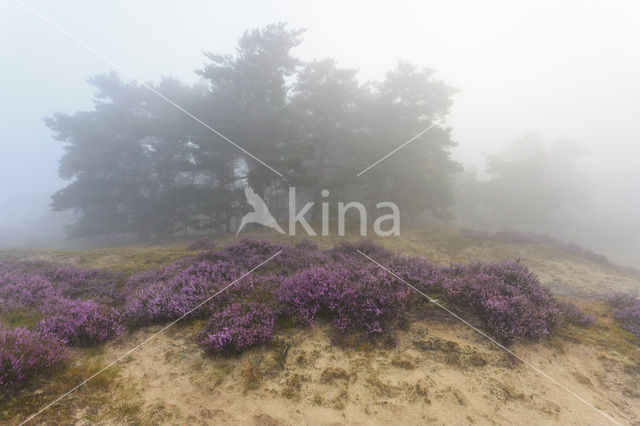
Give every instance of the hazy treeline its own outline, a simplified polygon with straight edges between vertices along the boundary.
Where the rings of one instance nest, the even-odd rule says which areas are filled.
[[[291,55],[291,49],[301,43],[302,31],[276,24],[244,33],[234,55],[206,54],[207,61],[198,72],[203,79],[192,87],[172,78],[164,78],[153,88],[248,151],[242,151],[143,86],[121,81],[114,73],[89,79],[97,91],[94,110],[67,115],[55,113],[46,123],[65,144],[65,153],[60,162],[60,175],[72,182],[52,196],[54,210],[76,210],[80,219],[67,230],[72,237],[136,232],[143,238],[190,230],[228,231],[232,220],[244,211],[242,187],[250,184],[279,218],[284,219],[287,200],[282,191],[292,185],[309,200],[320,200],[321,189],[329,189],[332,195],[322,201],[358,201],[373,207],[382,200],[398,203],[403,218],[411,220],[425,213],[446,219],[452,202],[452,175],[462,167],[451,159],[449,149],[454,145],[448,129],[436,126],[418,143],[414,143],[361,176],[356,174],[449,112],[453,88],[434,78],[433,72],[401,61],[383,80],[364,84],[356,80],[356,70],[339,68],[332,59],[304,62]],[[285,176],[280,176],[251,157],[255,156]],[[313,214],[318,219],[319,201]]]
[[[578,163],[588,155],[588,150],[574,141],[568,140],[545,141],[540,135],[531,133],[511,142],[501,154],[486,155],[486,168],[481,171],[470,169],[456,175],[454,186],[454,204],[451,209],[456,222],[459,226],[489,231],[514,230],[542,235],[546,235],[603,251],[621,262],[638,265],[639,259],[636,254],[640,249],[640,229],[637,224],[602,215],[594,191],[595,182],[589,179],[588,171],[580,168]]]
[[[478,170],[467,170],[456,177],[455,194],[456,204],[454,208],[456,219],[460,222],[476,228],[488,230],[509,229],[531,232],[544,233],[560,231],[567,226],[567,221],[586,217],[586,211],[591,209],[591,187],[586,176],[577,167],[577,163],[586,153],[585,148],[570,140],[559,140],[547,145],[539,135],[528,134],[506,146],[504,153],[487,155],[484,176],[480,178]]]
[[[287,221],[287,187],[296,186],[298,199],[317,202],[308,219],[319,220],[321,201],[329,201],[334,216],[337,202],[361,201],[373,213],[377,202],[390,201],[398,204],[404,224],[421,219],[454,220],[458,225],[487,230],[511,229],[546,234],[615,252],[633,250],[640,237],[609,225],[590,215],[593,208],[589,183],[576,165],[586,151],[574,142],[558,141],[546,146],[536,135],[526,135],[499,155],[487,156],[486,171],[466,170],[451,158],[450,150],[455,146],[450,128],[439,125],[357,178],[361,171],[449,113],[454,89],[435,77],[434,72],[402,61],[380,81],[359,82],[356,69],[339,68],[333,59],[305,62],[293,56],[291,50],[302,42],[303,31],[275,24],[243,34],[233,55],[207,53],[197,84],[189,85],[168,76],[152,86],[155,90],[247,150],[242,151],[141,84],[124,82],[114,73],[93,77],[88,82],[96,88],[95,109],[71,114],[53,114],[46,122],[66,148],[58,171],[70,183],[52,196],[53,210],[75,212],[77,220],[67,228],[68,235],[79,238],[133,233],[144,239],[191,231],[226,232],[234,229],[238,218],[247,210],[242,189],[248,184],[262,197],[278,220]],[[255,159],[253,155],[281,173],[282,177]],[[322,188],[331,191],[328,198],[321,197]]]

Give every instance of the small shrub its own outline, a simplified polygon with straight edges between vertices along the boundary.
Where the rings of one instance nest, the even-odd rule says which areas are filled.
[[[234,244],[228,245],[216,251],[205,251],[198,254],[194,259],[196,261],[204,261],[223,262],[232,264],[243,270],[251,269],[284,248],[284,246],[272,243],[267,240],[262,240],[251,238],[246,238]],[[274,265],[265,265],[269,269]]]
[[[74,299],[78,298],[98,300],[104,303],[115,304],[122,302],[118,285],[120,277],[116,274],[89,269],[77,269],[67,265],[56,265],[44,262],[11,262],[5,261],[0,266],[0,305],[14,305],[43,307],[48,305],[50,301],[56,297],[62,297]]]
[[[219,353],[237,352],[258,345],[264,344],[271,340],[275,334],[276,315],[274,311],[264,304],[252,303],[241,304],[235,303],[213,314],[211,320],[206,324],[199,337],[200,346],[208,352]]]
[[[450,270],[450,277],[444,285],[444,295],[449,302],[458,306],[471,308],[485,323],[488,329],[501,341],[506,344],[514,344],[524,337],[536,341],[549,334],[550,330],[561,324],[561,314],[549,290],[541,285],[535,275],[524,266],[518,263],[505,261],[501,263],[490,264],[478,262],[465,266],[453,265]]]
[[[284,281],[279,291],[280,300],[289,306],[298,319],[310,324],[319,313],[326,313],[338,329],[357,328],[364,330],[366,335],[385,331],[385,325],[397,318],[404,308],[410,289],[390,274],[375,265],[362,265],[352,262],[345,265],[333,264],[313,267],[303,270]]]
[[[305,240],[304,241],[293,246],[285,246],[282,251],[272,262],[280,267],[279,273],[282,275],[289,275],[299,270],[313,266],[327,263],[329,259],[327,254],[319,250],[317,246]]]
[[[45,278],[39,275],[20,272],[11,272],[0,276],[0,307],[3,311],[20,307],[38,307],[47,306],[59,294],[53,284]]]
[[[613,318],[617,321],[622,328],[630,332],[640,339],[640,298],[633,294],[628,293],[624,294],[615,294],[608,299],[613,308],[612,313]]]
[[[26,384],[29,379],[38,374],[44,373],[57,366],[65,359],[64,346],[61,342],[50,336],[45,336],[24,328],[0,329],[0,389],[6,394],[20,388]]]
[[[182,261],[153,273],[145,273],[134,276],[126,284],[125,291],[128,295],[123,312],[124,319],[129,326],[137,326],[177,319],[190,311],[201,303],[209,298],[231,281],[241,276],[241,272],[232,262],[220,260],[210,260],[200,259],[191,263]],[[193,316],[203,316],[211,312],[212,306],[221,304],[225,299],[225,295],[220,295],[214,300],[193,312]]]
[[[109,304],[121,303],[120,292],[118,288],[118,283],[120,279],[119,275],[91,269],[79,269],[66,265],[58,265],[48,264],[35,271],[40,275],[52,282],[57,292],[61,296],[73,299],[81,298],[94,300]]]
[[[433,263],[417,257],[395,257],[388,268],[405,281],[419,290],[428,294],[441,291],[447,277],[446,272],[449,270]]]
[[[595,322],[595,316],[589,313],[585,313],[580,307],[572,303],[566,302],[557,302],[558,307],[561,313],[563,321],[567,322],[574,325],[582,327],[591,327]]]
[[[43,319],[36,325],[36,329],[46,335],[52,335],[71,345],[88,345],[103,342],[119,334],[121,330],[118,317],[114,310],[91,300],[68,300],[59,300],[55,308]]]

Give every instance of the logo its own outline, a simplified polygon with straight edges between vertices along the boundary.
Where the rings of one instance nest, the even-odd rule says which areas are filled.
[[[285,235],[285,231],[280,227],[275,219],[268,209],[266,204],[259,195],[255,193],[253,189],[248,185],[244,190],[247,203],[253,207],[254,211],[246,213],[243,217],[240,225],[237,231],[236,236],[238,235],[245,225],[252,223],[257,223],[272,228]]]
[[[247,224],[256,223],[273,229],[282,234],[286,234],[269,211],[265,201],[248,185],[244,190],[247,203],[253,207],[253,211],[247,213],[243,216],[239,227],[236,233],[236,237]],[[373,230],[379,236],[399,235],[400,213],[397,205],[392,202],[381,202],[375,205],[377,209],[389,208],[392,213],[378,216],[373,223]],[[308,202],[296,213],[296,187],[289,187],[289,236],[296,236],[296,225],[299,223],[309,236],[317,235],[304,216],[313,208],[316,202]],[[346,204],[342,202],[337,202],[338,236],[344,236],[347,211],[354,209],[358,212],[360,221],[360,236],[367,236],[368,220],[366,207],[361,202],[353,201]],[[322,202],[322,236],[329,235],[330,206],[328,202]],[[321,196],[325,198],[329,196],[329,191],[325,189],[321,191]],[[382,224],[386,222],[390,222],[390,226],[386,226],[384,231]]]

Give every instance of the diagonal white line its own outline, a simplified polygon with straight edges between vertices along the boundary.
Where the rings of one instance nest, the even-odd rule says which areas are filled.
[[[618,421],[603,411],[597,408],[591,403],[580,396],[547,374],[506,347],[453,312],[412,285],[361,251],[357,250],[359,253],[370,261],[389,273],[414,290],[442,309],[481,335],[489,340],[500,348],[516,358],[532,369],[540,375],[558,386],[576,398],[584,403],[609,420],[615,424],[620,424]]]
[[[162,99],[164,100],[194,120],[208,129],[227,142],[269,169],[280,177],[284,177],[282,173],[273,168],[260,159],[249,152],[212,127],[171,100],[159,92],[150,85],[144,82],[127,70],[106,56],[78,38],[74,35],[51,20],[39,12],[29,5],[20,0],[14,0],[19,4],[44,21],[67,36],[71,39],[85,48],[94,54],[133,79]]]
[[[191,309],[183,315],[170,323],[154,334],[122,355],[112,362],[91,376],[38,411],[19,424],[21,426],[27,423],[85,384],[103,372],[111,367],[130,354],[138,349],[142,346],[162,333],[175,324],[180,321],[203,305],[207,303],[215,297],[266,263],[281,253],[283,251],[280,250],[247,272],[237,279]]]
[[[393,150],[376,161],[357,174],[356,177],[360,176],[386,159],[434,128],[443,123],[447,119],[457,112],[466,107],[495,88],[498,84],[508,80],[520,69],[529,66],[543,57],[547,55],[550,51],[559,47],[559,45],[554,45],[545,50],[541,53],[524,62],[523,64],[506,74],[475,94],[464,103],[452,109],[447,116],[437,119],[428,127],[406,141]],[[569,43],[567,39],[563,45]]]

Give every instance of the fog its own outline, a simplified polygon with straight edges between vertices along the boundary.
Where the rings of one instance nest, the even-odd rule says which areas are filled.
[[[640,199],[636,194],[640,183],[640,128],[637,117],[640,100],[640,4],[632,2],[506,2],[328,2],[173,2],[139,1],[84,2],[29,0],[27,4],[143,81],[158,82],[162,76],[172,76],[192,85],[201,79],[193,70],[201,69],[206,61],[203,51],[233,54],[243,32],[275,22],[287,22],[291,28],[305,28],[304,40],[292,53],[304,61],[333,57],[340,68],[356,68],[358,81],[380,80],[402,60],[434,70],[437,78],[456,88],[446,125],[451,128],[453,158],[464,165],[457,179],[476,171],[478,182],[491,181],[487,157],[516,158],[530,151],[532,139],[540,150],[556,154],[557,141],[571,141],[581,154],[567,156],[572,180],[567,190],[585,188],[585,194],[575,204],[567,193],[560,219],[508,221],[508,228],[547,234],[587,246],[622,263],[640,266]],[[1,90],[0,153],[0,246],[67,246],[61,226],[74,219],[67,213],[53,213],[49,207],[51,195],[69,183],[58,177],[58,162],[64,146],[42,120],[56,111],[69,114],[93,108],[94,88],[87,84],[88,77],[110,72],[114,67],[15,1],[9,0],[0,5]],[[497,229],[504,223],[487,222],[464,214],[459,202],[452,206],[455,225]],[[560,154],[539,157],[543,165]],[[556,173],[545,178],[569,179],[566,174]],[[120,72],[123,81],[131,79]]]

